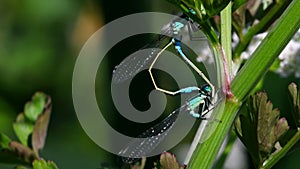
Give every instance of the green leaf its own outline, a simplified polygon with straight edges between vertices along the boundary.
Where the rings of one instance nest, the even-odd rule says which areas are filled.
[[[34,160],[33,165],[33,169],[58,169],[58,168],[54,162],[53,161],[49,161],[47,162],[43,159],[39,160]]]
[[[39,149],[43,148],[45,141],[50,117],[51,109],[51,98],[48,96],[40,92],[38,92],[34,94],[34,95],[31,102],[26,103],[25,108],[25,113],[23,113],[19,114],[16,121],[13,125],[14,130],[20,141],[23,145],[27,146],[32,145],[34,151],[37,155]]]
[[[32,162],[33,160],[38,158],[38,150],[44,147],[48,127],[51,110],[51,101],[50,97],[42,93],[37,93],[32,97],[32,101],[27,103],[25,107],[26,115],[25,113],[21,113],[17,116],[16,120],[13,124],[13,128],[15,132],[21,143],[12,141],[6,136],[0,132],[0,151],[1,149],[0,157],[0,161],[6,163],[14,163],[23,164],[23,163],[27,164]],[[33,146],[33,150],[28,147]]]
[[[39,92],[35,93],[32,99],[33,100],[25,104],[24,112],[27,119],[28,118],[30,121],[35,122],[37,120],[38,116],[42,113],[45,103],[46,99],[46,95],[44,93]]]
[[[28,121],[25,117],[23,113],[22,113],[20,114],[19,114],[15,123],[13,123],[13,128],[16,134],[20,141],[23,145],[28,146],[29,140],[28,140],[33,130],[34,126],[34,124]]]
[[[249,99],[246,105],[248,110],[240,115],[239,116],[238,121],[236,126],[238,133],[238,135],[243,142],[247,148],[254,162],[256,167],[263,166],[263,164],[275,150],[275,144],[278,143],[279,138],[288,131],[289,127],[286,118],[279,118],[280,113],[277,109],[273,109],[273,105],[269,100],[265,92],[261,92],[252,97]]]
[[[2,148],[3,149],[8,149],[9,148],[9,144],[11,141],[9,137],[2,133],[0,133],[0,152]]]
[[[278,120],[280,114],[278,110],[273,110],[273,106],[271,102],[267,101],[267,97],[266,93],[259,93],[253,98],[254,100],[254,113],[258,114],[258,119],[257,132],[258,136],[259,150],[264,152],[266,153],[270,153],[276,141],[274,134],[274,129],[275,125]]]
[[[47,103],[43,109],[43,113],[39,115],[39,116],[36,121],[33,131],[32,136],[32,143],[33,149],[36,154],[38,154],[38,150],[42,149],[44,146],[47,134],[47,131],[50,118],[51,112],[51,100],[49,96],[47,99]]]

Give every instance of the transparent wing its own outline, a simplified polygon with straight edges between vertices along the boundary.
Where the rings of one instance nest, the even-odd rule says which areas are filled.
[[[212,105],[211,100],[205,100],[210,98],[206,97],[203,93],[199,93],[186,100],[186,103],[179,108],[172,112],[169,116],[159,123],[145,131],[136,138],[133,139],[125,148],[120,151],[118,155],[123,156],[122,161],[126,163],[132,163],[139,159],[139,158],[144,157],[148,154],[152,152],[167,135],[170,130],[174,125],[180,113],[183,113],[187,111],[196,110],[196,107],[200,107],[201,118],[198,119],[207,120],[213,120],[219,122],[221,121],[219,120],[208,117],[208,118],[204,116],[213,109],[216,105]],[[146,139],[140,139],[144,137]]]
[[[152,62],[159,51],[159,48],[162,48],[165,41],[166,37],[174,35],[174,31],[177,29],[172,26],[172,22],[178,21],[182,22],[186,25],[187,23],[187,29],[188,35],[182,35],[187,37],[191,40],[204,40],[205,36],[203,35],[199,37],[200,36],[195,36],[191,33],[199,31],[199,25],[193,22],[188,21],[184,18],[181,18],[182,16],[181,17],[174,19],[169,23],[165,25],[162,29],[162,34],[159,38],[158,40],[147,45],[140,49],[142,49],[153,48],[151,52],[149,54],[145,55],[131,55],[123,60],[120,64],[116,66],[113,72],[112,82],[115,84],[121,83],[133,77],[141,71],[145,67],[149,67],[149,66]]]
[[[150,65],[159,51],[159,49],[163,44],[167,36],[160,36],[159,39],[154,42],[147,45],[140,49],[142,49],[153,48],[149,54],[147,55],[131,55],[123,60],[120,64],[116,66],[113,72],[112,82],[115,84],[121,83],[133,77],[142,70],[144,70],[142,68]]]
[[[120,151],[118,155],[123,156],[122,161],[126,163],[132,163],[139,159],[140,158],[146,155],[156,148],[161,141],[163,140],[175,123],[176,120],[181,110],[186,109],[187,104],[185,104],[171,113],[171,114],[162,121],[154,126],[150,128],[131,141],[127,146],[127,147]],[[141,138],[145,138],[146,139],[141,139]]]

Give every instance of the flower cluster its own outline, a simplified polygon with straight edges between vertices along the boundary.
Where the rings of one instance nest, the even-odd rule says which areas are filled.
[[[276,72],[280,74],[280,75],[284,77],[288,76],[292,74],[297,78],[300,78],[300,36],[300,30],[298,30],[298,31],[293,38],[288,44],[279,56],[280,62],[280,66],[277,70]]]
[[[298,31],[279,56],[280,63],[278,68],[275,73],[277,73],[283,77],[286,77],[293,74],[296,78],[300,78],[300,30],[298,30]],[[250,43],[246,51],[244,51],[241,55],[241,59],[248,59],[258,46],[265,37],[267,34],[267,32],[263,33],[262,33],[255,36],[254,37]],[[237,36],[233,36],[233,47],[237,42]]]

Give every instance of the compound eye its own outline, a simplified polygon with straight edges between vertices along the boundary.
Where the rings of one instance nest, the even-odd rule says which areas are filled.
[[[211,92],[211,87],[209,86],[205,86],[204,90],[207,92]]]

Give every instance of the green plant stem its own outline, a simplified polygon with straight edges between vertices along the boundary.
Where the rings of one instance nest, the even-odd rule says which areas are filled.
[[[222,112],[222,123],[219,123],[217,127],[215,132],[203,143],[198,145],[187,168],[194,169],[208,169],[212,168],[212,166],[219,150],[236,116],[238,110],[242,102],[249,94],[263,76],[268,70],[273,62],[279,54],[287,44],[295,33],[299,28],[300,24],[300,17],[299,13],[300,7],[300,1],[294,0],[289,6],[284,13],[279,19],[276,24],[251,57],[246,63],[233,81],[232,84],[232,91],[235,97],[226,100],[224,112]]]
[[[262,19],[261,19],[259,23],[251,27],[244,36],[240,37],[240,41],[237,46],[236,45],[234,56],[233,54],[233,59],[235,60],[239,58],[240,58],[241,53],[245,50],[252,39],[253,37],[254,36],[260,32],[264,31],[265,30],[267,26],[269,26],[279,13],[279,11],[283,10],[290,2],[290,0],[282,0],[284,1],[280,1],[277,3],[269,10],[267,14],[266,13]]]
[[[297,131],[297,132],[285,146],[283,147],[282,148],[279,152],[270,157],[269,160],[266,161],[263,166],[262,169],[269,169],[275,165],[291,148],[300,140],[300,130]]]
[[[232,16],[231,12],[232,8],[231,9],[232,4],[230,2],[224,10],[223,9],[220,15],[221,19],[221,46],[223,47],[225,55],[227,62],[228,74],[231,79],[232,76],[232,61],[231,63],[232,57],[232,39],[231,41],[232,35]]]
[[[218,124],[218,125],[214,133],[203,143],[198,145],[196,149],[188,166],[188,169],[200,169],[198,168],[205,169],[211,169],[214,162],[216,158],[216,156],[223,142],[225,137],[226,137],[228,132],[231,127],[231,125],[235,118],[235,116],[227,114],[223,114],[222,117],[222,122]],[[240,105],[236,103],[232,102],[227,102],[225,108],[225,110],[232,112],[238,109]]]
[[[300,17],[299,13],[300,7],[300,1],[292,1],[292,2],[282,15],[277,21],[276,25],[272,28],[268,34],[261,43],[260,45],[254,52],[239,72],[235,78],[232,83],[232,91],[235,96],[238,100],[243,101],[250,93],[259,81],[265,74],[268,70],[274,61],[278,56],[299,28],[300,24]]]
[[[211,137],[207,141],[202,144],[200,143],[193,154],[190,164],[187,168],[210,168],[215,159],[215,155],[217,154],[222,143],[230,128],[235,116],[225,116],[223,115],[222,119],[222,123],[218,124],[217,128]],[[224,20],[222,20],[221,27],[222,32],[221,35],[221,48],[218,42],[212,44],[215,52],[217,56],[216,60],[217,60],[218,67],[222,67],[218,72],[225,73],[224,75],[222,74],[219,76],[225,76],[225,80],[224,78],[222,82],[229,83],[229,79],[228,60],[232,61],[231,60],[231,4],[230,4],[222,11],[221,16]],[[236,102],[230,102],[233,100],[229,100],[225,108],[229,110],[235,108],[237,109],[240,105],[240,104]],[[227,63],[223,66],[222,63]],[[220,59],[221,63],[218,65]],[[206,149],[208,145],[209,149]],[[223,55],[225,51],[225,56]],[[224,85],[229,85],[228,83]],[[222,68],[224,67],[224,71]],[[230,68],[231,71],[231,65]]]

